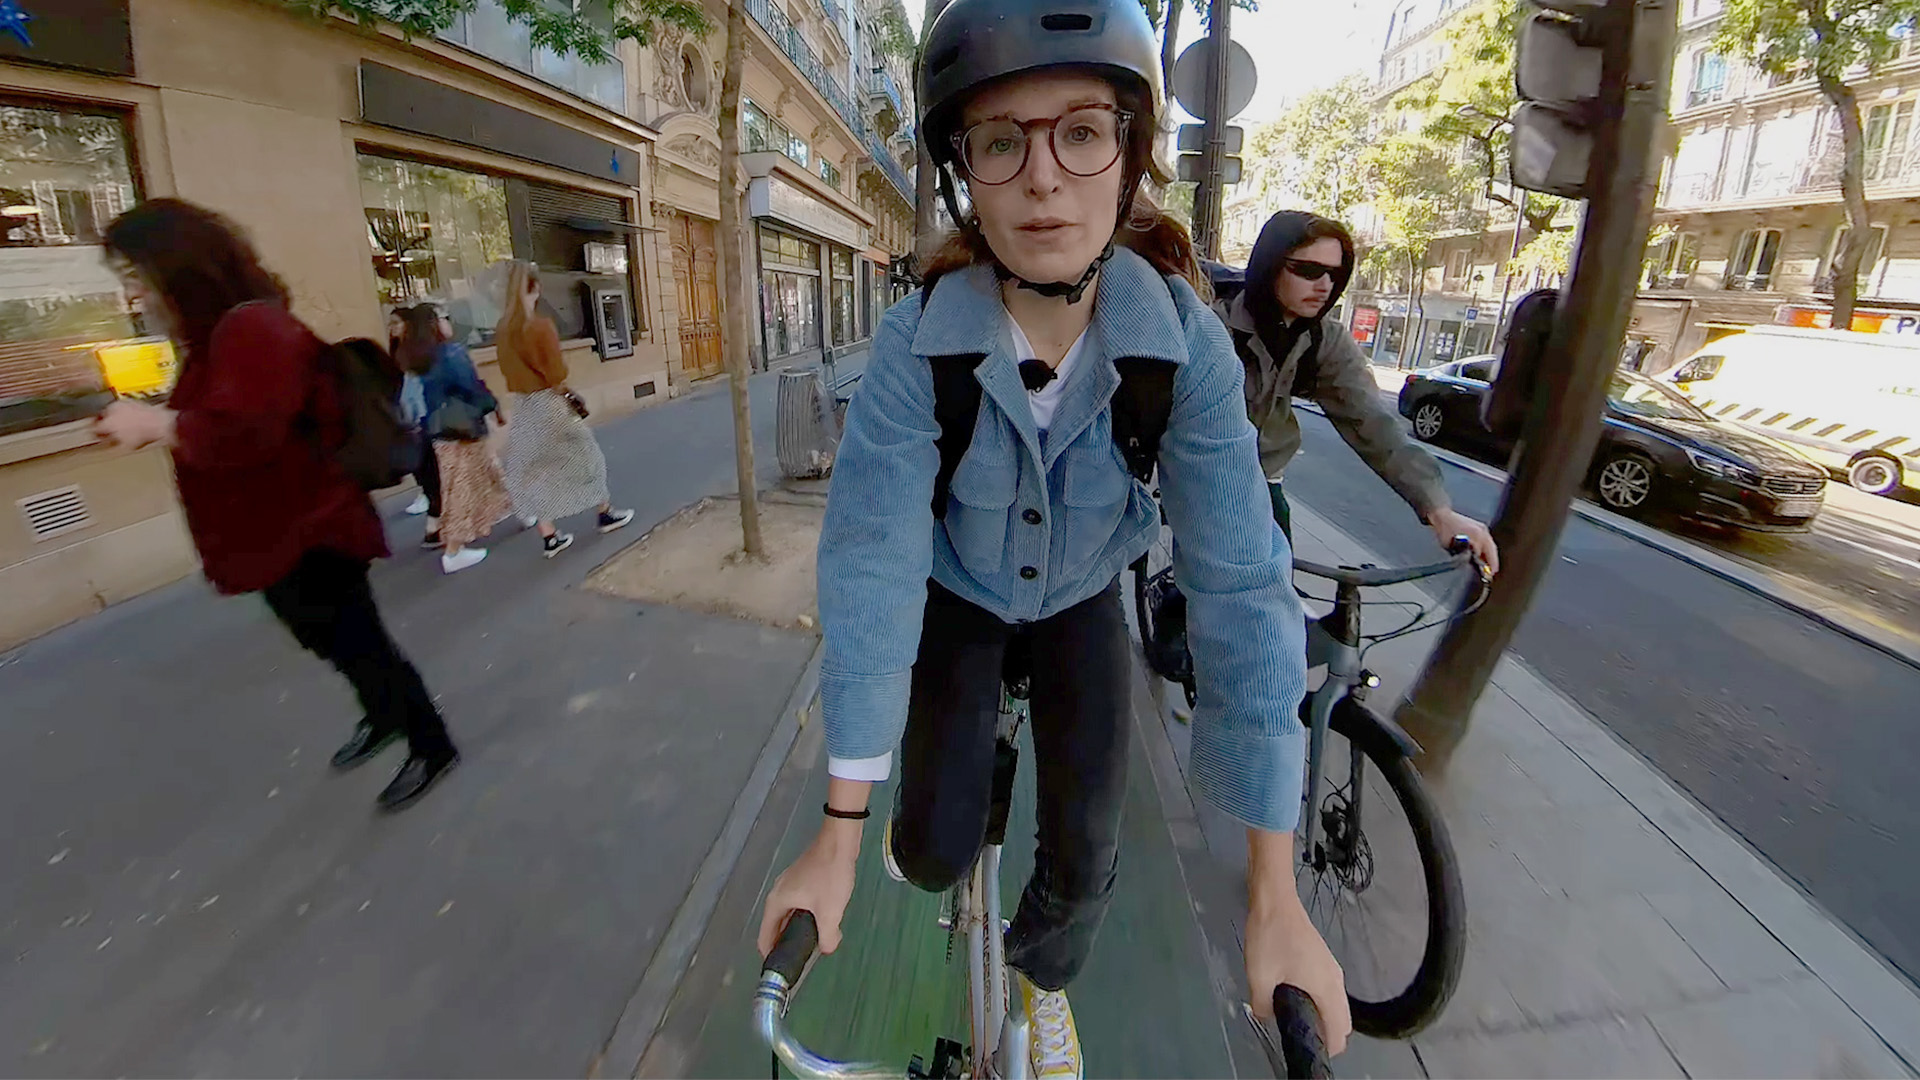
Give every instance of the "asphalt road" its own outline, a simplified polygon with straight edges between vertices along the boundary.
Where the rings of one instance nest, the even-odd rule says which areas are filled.
[[[1920,671],[1673,557],[1575,517],[1512,645],[1515,653],[1592,714],[1746,840],[1910,978],[1920,975],[1920,816],[1920,743],[1913,730]],[[1390,560],[1421,561],[1433,555],[1433,538],[1389,489],[1344,445],[1325,419],[1303,413],[1304,446],[1287,473],[1287,491]],[[1495,510],[1500,485],[1468,469],[1443,468],[1457,508],[1484,520]],[[1800,546],[1816,568],[1826,537]],[[1913,589],[1911,579],[1878,585],[1882,592]],[[1825,583],[1838,591],[1852,588],[1844,580]]]

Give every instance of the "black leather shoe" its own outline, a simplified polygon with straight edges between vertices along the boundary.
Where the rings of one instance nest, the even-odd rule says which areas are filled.
[[[331,764],[335,769],[346,770],[362,764],[376,755],[387,745],[401,735],[397,729],[377,730],[370,721],[364,719],[358,723],[349,739],[332,755]]]
[[[393,779],[380,794],[377,801],[382,810],[396,811],[409,805],[425,794],[428,789],[460,760],[457,751],[450,748],[443,752],[431,755],[413,754],[409,756]]]

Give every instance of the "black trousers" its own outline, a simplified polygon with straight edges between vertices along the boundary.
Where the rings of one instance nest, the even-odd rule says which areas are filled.
[[[428,501],[427,515],[437,520],[442,515],[442,494],[438,463],[434,448],[434,440],[424,437],[421,441],[421,461],[412,474]]]
[[[404,731],[412,754],[435,755],[452,749],[447,729],[416,668],[405,658],[384,627],[371,592],[367,563],[332,550],[319,549],[306,553],[290,574],[262,592],[267,605],[303,647],[331,664],[352,684],[368,721],[382,731]]]
[[[968,875],[984,841],[989,812],[1003,660],[1010,640],[1021,635],[1032,656],[1031,729],[1037,797],[1035,870],[1021,898],[1008,935],[1008,961],[1042,989],[1063,989],[1085,964],[1114,888],[1129,742],[1131,652],[1117,578],[1104,592],[1050,618],[1016,627],[930,582],[904,737],[893,846],[900,869],[917,886],[936,892],[950,888]]]

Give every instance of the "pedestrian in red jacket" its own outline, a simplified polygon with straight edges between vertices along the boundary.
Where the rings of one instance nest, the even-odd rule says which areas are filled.
[[[344,437],[343,414],[334,383],[319,367],[325,344],[289,312],[286,290],[231,222],[203,208],[171,198],[145,202],[115,219],[105,234],[109,258],[151,329],[167,332],[183,355],[178,381],[166,407],[118,400],[96,421],[99,435],[129,447],[164,444],[172,456],[181,503],[207,578],[224,595],[257,592],[302,646],[332,664],[353,686],[366,714],[331,760],[341,770],[363,763],[404,734],[410,755],[377,801],[385,809],[398,809],[419,797],[459,759],[430,693],[383,625],[368,580],[369,562],[389,553],[380,520],[368,496],[330,453]]]

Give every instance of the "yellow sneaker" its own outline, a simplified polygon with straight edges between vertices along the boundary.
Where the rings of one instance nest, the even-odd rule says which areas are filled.
[[[1024,974],[1015,972],[1021,989],[1029,1028],[1029,1052],[1031,1075],[1039,1080],[1046,1078],[1079,1078],[1082,1074],[1081,1047],[1071,1009],[1065,992],[1044,990],[1031,983]]]

